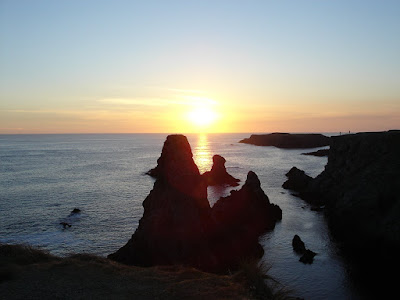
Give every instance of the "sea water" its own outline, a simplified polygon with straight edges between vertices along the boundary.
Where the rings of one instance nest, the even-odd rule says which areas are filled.
[[[34,245],[61,256],[71,253],[86,252],[105,256],[115,251],[125,244],[134,232],[143,213],[142,203],[153,187],[154,180],[144,173],[156,166],[167,134],[65,134],[61,135],[0,135],[0,243],[20,243]],[[308,150],[288,150],[271,147],[258,147],[237,142],[250,135],[249,134],[209,134],[187,135],[192,148],[193,155],[201,173],[211,169],[213,154],[225,156],[227,171],[243,183],[249,170],[253,170],[258,175],[263,189],[272,203],[278,204],[283,212],[283,217],[274,230],[263,235],[259,240],[265,251],[263,260],[270,268],[268,274],[293,291],[294,295],[308,299],[359,299],[358,294],[347,275],[346,266],[329,234],[323,213],[311,211],[309,205],[281,187],[286,179],[285,175],[294,165],[314,177],[324,170],[328,158],[301,155]],[[295,233],[300,236],[308,248],[317,253],[313,265],[304,265],[293,251],[291,242]],[[208,196],[211,206],[222,196],[228,195],[233,188],[217,187],[208,187]],[[81,214],[71,214],[73,208],[80,208]],[[73,226],[65,228],[59,222],[67,222]]]

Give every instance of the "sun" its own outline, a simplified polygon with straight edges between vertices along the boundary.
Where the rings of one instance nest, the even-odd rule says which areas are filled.
[[[187,114],[188,118],[191,123],[199,127],[206,127],[211,125],[216,121],[217,117],[218,117],[216,112],[210,107],[203,106],[201,107],[196,107]]]
[[[213,99],[202,95],[198,95],[185,95],[183,98],[186,108],[184,111],[185,124],[182,124],[187,132],[215,132],[220,125],[221,117],[218,107],[219,107],[219,103]]]

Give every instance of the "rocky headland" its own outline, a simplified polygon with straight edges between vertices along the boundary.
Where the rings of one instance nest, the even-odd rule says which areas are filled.
[[[319,147],[328,146],[330,142],[330,138],[324,135],[320,134],[301,134],[279,133],[273,133],[269,134],[252,134],[249,138],[245,138],[239,142],[249,144],[260,146],[274,146],[278,148],[294,149],[311,148],[315,148]]]
[[[230,196],[220,199],[211,209],[207,197],[207,186],[209,182],[202,176],[193,160],[191,149],[186,137],[182,135],[169,135],[166,140],[156,167],[148,173],[156,178],[153,189],[143,203],[144,213],[135,232],[127,244],[114,253],[109,255],[110,259],[129,265],[145,266],[166,265],[185,265],[208,271],[219,272],[225,272],[236,268],[240,262],[249,257],[261,257],[264,249],[258,244],[258,237],[267,230],[272,229],[277,221],[282,218],[282,212],[278,206],[272,204],[261,188],[257,175],[249,171],[246,181],[240,190],[231,192]],[[215,158],[213,169],[209,174],[220,174],[221,167],[226,161],[221,156]],[[236,179],[228,177],[230,181],[236,183]],[[206,178],[216,178],[207,174]]]
[[[286,175],[288,178],[288,180],[284,182],[282,186],[283,188],[292,190],[297,192],[300,197],[303,197],[303,193],[306,193],[310,183],[311,182],[313,178],[308,175],[302,170],[301,170],[296,167],[292,167]]]
[[[321,157],[328,156],[329,154],[329,149],[322,149],[312,152],[302,153],[302,155],[314,156]]]
[[[400,244],[400,194],[398,190],[400,186],[400,130],[384,132],[364,133],[332,137],[329,151],[328,162],[323,172],[315,178],[310,178],[298,169],[287,174],[289,178],[283,187],[296,190],[302,198],[312,204],[325,205],[325,212],[331,231],[346,251],[356,260],[367,269],[372,270],[390,269],[399,262]]]

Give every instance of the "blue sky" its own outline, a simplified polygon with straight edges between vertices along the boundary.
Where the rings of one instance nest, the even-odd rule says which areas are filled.
[[[0,0],[0,133],[45,132],[173,132],[197,129],[185,127],[183,113],[194,97],[216,100],[220,120],[211,131],[345,131],[384,130],[400,126],[400,1],[151,1],[10,1]]]

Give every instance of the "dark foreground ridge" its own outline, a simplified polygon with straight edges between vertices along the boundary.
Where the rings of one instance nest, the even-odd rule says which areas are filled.
[[[273,229],[276,222],[282,218],[282,212],[278,206],[270,203],[268,198],[261,188],[257,175],[250,171],[245,183],[239,191],[232,191],[230,196],[221,199],[211,208],[207,199],[207,184],[193,161],[191,149],[186,137],[182,135],[169,135],[165,141],[162,152],[157,165],[151,172],[157,179],[152,190],[143,203],[144,213],[135,232],[127,244],[114,253],[107,256],[111,259],[125,264],[141,266],[170,265],[178,264],[192,266],[206,271],[223,272],[237,268],[239,262],[250,257],[262,257],[263,250],[258,241],[258,237],[267,230]]]
[[[357,261],[366,275],[374,272],[389,282],[392,273],[398,271],[395,266],[399,266],[400,240],[400,194],[398,190],[400,186],[400,130],[384,132],[364,133],[332,137],[327,165],[324,171],[314,179],[311,178],[298,169],[293,169],[286,175],[290,178],[283,187],[298,191],[301,198],[315,205],[325,205],[325,211],[331,230],[346,252],[350,254],[352,261]]]
[[[296,149],[309,148],[314,148],[319,147],[328,146],[330,142],[330,138],[321,134],[301,134],[279,133],[273,133],[269,134],[260,134],[262,135],[253,134],[248,138],[241,140],[240,143],[244,143],[249,144],[260,146],[274,146],[278,148]]]
[[[157,266],[146,268],[123,265],[101,257],[89,254],[72,254],[63,258],[51,255],[45,251],[26,246],[16,245],[0,245],[0,299],[163,299],[293,299],[279,286],[274,286],[272,280],[265,282],[266,270],[259,266],[256,261],[250,261],[243,264],[237,272],[229,275],[221,275],[203,272],[190,267],[176,266]]]

